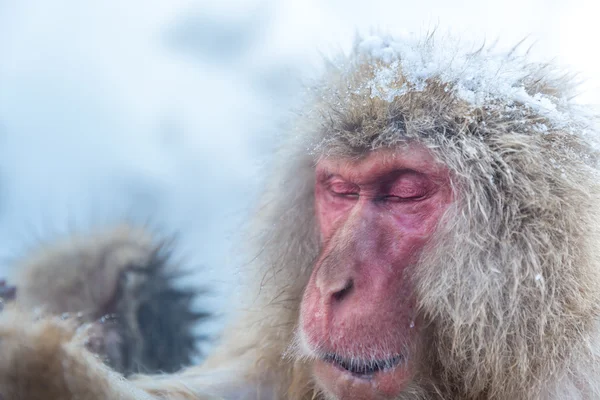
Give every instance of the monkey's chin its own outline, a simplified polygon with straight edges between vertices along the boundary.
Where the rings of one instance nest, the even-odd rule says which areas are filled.
[[[409,366],[401,357],[397,356],[381,362],[379,366],[371,364],[363,366],[346,364],[334,356],[328,356],[315,361],[314,368],[315,377],[325,391],[331,394],[337,399],[351,400],[392,399],[399,395],[409,384],[412,378]]]

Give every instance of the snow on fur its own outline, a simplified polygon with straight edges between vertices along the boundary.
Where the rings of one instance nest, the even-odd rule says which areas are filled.
[[[568,75],[553,65],[529,62],[516,48],[508,53],[498,50],[493,46],[487,47],[457,40],[451,37],[432,37],[422,40],[409,36],[397,39],[389,36],[369,36],[359,40],[355,47],[356,55],[378,61],[381,66],[362,89],[369,89],[372,96],[390,102],[408,92],[423,91],[431,81],[449,83],[456,97],[470,104],[474,108],[494,105],[497,112],[510,111],[517,107],[524,107],[547,120],[535,126],[542,133],[558,129],[588,137],[588,140],[596,141],[592,133],[596,131],[594,114],[588,109],[573,103],[574,88]],[[405,80],[399,88],[395,84],[399,70]]]

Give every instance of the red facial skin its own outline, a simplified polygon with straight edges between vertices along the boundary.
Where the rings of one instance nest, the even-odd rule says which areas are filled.
[[[409,275],[422,248],[434,231],[442,215],[452,200],[448,171],[435,162],[429,151],[421,146],[411,145],[397,150],[379,150],[358,161],[339,159],[326,159],[319,162],[316,169],[315,197],[316,213],[322,241],[322,252],[314,268],[302,301],[300,322],[301,334],[306,345],[318,358],[329,352],[346,358],[384,360],[400,354],[404,361],[391,370],[379,371],[367,379],[356,376],[330,362],[318,360],[314,366],[315,377],[323,389],[338,399],[391,399],[403,391],[413,378],[416,361],[413,357],[418,344],[419,324],[413,309],[415,301]]]

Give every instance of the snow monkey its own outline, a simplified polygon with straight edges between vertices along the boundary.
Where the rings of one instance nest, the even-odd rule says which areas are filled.
[[[18,288],[4,284],[4,299],[14,299],[22,309],[37,309],[38,313],[57,315],[80,325],[85,329],[87,348],[104,358],[111,367],[125,374],[137,372],[173,372],[191,364],[197,349],[197,338],[193,333],[193,325],[208,315],[193,310],[192,301],[198,293],[177,286],[173,280],[182,272],[172,261],[170,241],[158,238],[145,229],[124,224],[111,229],[101,230],[90,235],[80,234],[49,242],[32,251],[15,266],[16,275],[12,280]]]
[[[600,399],[600,209],[595,116],[572,101],[573,85],[558,68],[533,62],[516,50],[506,53],[494,48],[466,48],[464,43],[432,35],[423,39],[380,36],[360,38],[350,53],[329,62],[323,78],[308,88],[306,105],[290,129],[289,139],[282,145],[248,234],[252,261],[247,268],[246,301],[206,362],[178,373],[121,378],[87,352],[67,322],[51,318],[32,321],[20,311],[6,308],[0,315],[0,392],[9,400],[155,400],[159,399],[338,400],[465,399],[527,400]]]

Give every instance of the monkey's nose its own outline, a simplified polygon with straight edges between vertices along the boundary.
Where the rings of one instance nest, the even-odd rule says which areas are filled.
[[[352,291],[354,287],[354,284],[352,279],[348,279],[340,290],[333,292],[332,297],[333,301],[338,302],[340,302],[349,295]]]

